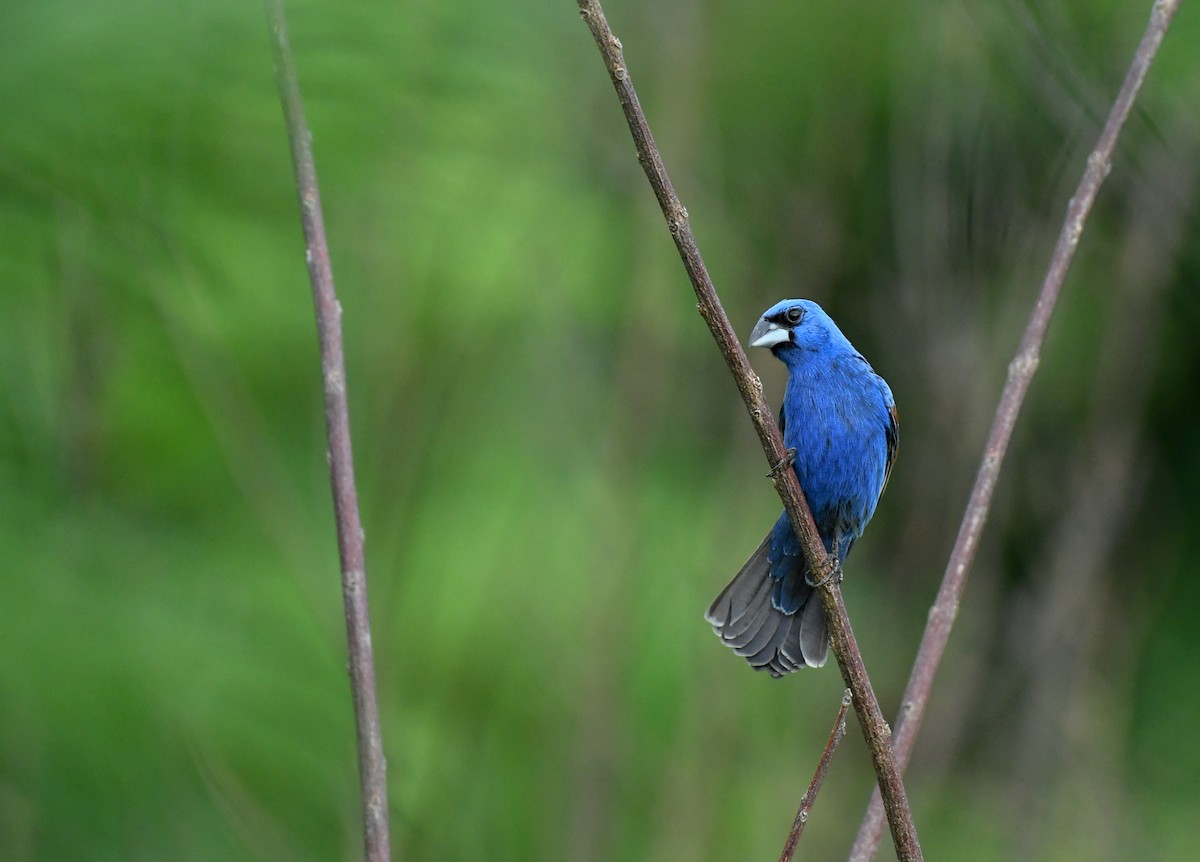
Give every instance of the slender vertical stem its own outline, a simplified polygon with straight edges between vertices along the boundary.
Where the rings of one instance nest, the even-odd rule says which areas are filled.
[[[642,110],[624,61],[622,45],[610,29],[598,0],[577,0],[582,16],[595,39],[628,122],[640,162],[655,193],[697,297],[698,308],[727,363],[745,403],[769,463],[774,467],[785,457],[784,443],[763,394],[761,380],[755,375],[725,313],[694,238],[687,213],[674,190]],[[845,681],[853,693],[853,704],[871,754],[885,804],[898,856],[903,862],[923,859],[905,790],[891,750],[891,731],[883,717],[859,652],[836,578],[828,578],[837,561],[826,554],[794,470],[772,469],[770,474],[801,543],[813,578],[827,583],[819,590],[829,625],[831,645]]]
[[[779,862],[792,862],[796,846],[805,826],[830,765],[833,756],[845,732],[845,716],[852,700],[852,693],[848,688],[844,694],[836,720],[813,777],[805,794],[802,799],[780,858]]]
[[[341,308],[335,293],[309,131],[303,109],[288,38],[282,0],[265,0],[275,56],[276,77],[292,154],[316,316],[323,378],[328,450],[348,643],[349,671],[355,713],[364,828],[365,858],[371,862],[385,862],[389,859],[386,772],[376,691],[364,557],[364,544],[354,479],[341,326]]]
[[[1011,363],[977,476],[944,577],[929,617],[896,722],[895,757],[903,770],[911,755],[937,671],[942,659],[988,514],[993,493],[1018,414],[1039,361],[1040,350],[1053,311],[1097,193],[1110,170],[1116,143],[1153,59],[1177,10],[1179,0],[1157,0],[1138,48],[1070,204],[1035,305],[1016,354]],[[851,862],[866,862],[874,857],[881,837],[884,811],[882,798],[874,793],[850,855]]]

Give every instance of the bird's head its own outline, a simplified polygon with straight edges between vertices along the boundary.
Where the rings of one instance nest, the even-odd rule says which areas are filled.
[[[801,299],[789,299],[780,302],[770,308],[761,316],[750,335],[749,346],[768,348],[783,360],[793,349],[806,350],[819,350],[832,342],[849,346],[845,338],[829,316],[814,301]]]

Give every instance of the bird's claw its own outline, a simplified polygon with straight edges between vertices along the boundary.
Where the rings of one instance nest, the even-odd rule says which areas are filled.
[[[776,478],[782,470],[786,469],[794,465],[796,459],[797,451],[795,447],[786,449],[785,456],[776,463],[769,471],[766,478]]]
[[[808,572],[805,573],[805,583],[814,589],[823,587],[831,582],[839,584],[844,580],[844,572],[841,563],[834,557],[827,574],[818,581],[814,582]]]

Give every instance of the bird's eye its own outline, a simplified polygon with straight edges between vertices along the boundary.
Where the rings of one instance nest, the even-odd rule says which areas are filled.
[[[791,307],[786,313],[785,317],[788,322],[793,325],[797,324],[801,319],[804,313],[803,309],[796,307]]]

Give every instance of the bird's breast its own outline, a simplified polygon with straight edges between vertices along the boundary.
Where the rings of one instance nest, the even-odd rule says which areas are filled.
[[[818,525],[824,534],[835,530],[857,535],[870,517],[881,492],[886,468],[885,424],[881,416],[887,409],[880,403],[873,404],[864,394],[843,386],[821,391],[811,388],[789,391],[785,404],[785,444],[796,451],[796,472]]]

